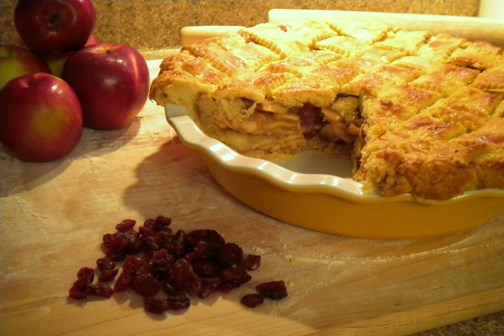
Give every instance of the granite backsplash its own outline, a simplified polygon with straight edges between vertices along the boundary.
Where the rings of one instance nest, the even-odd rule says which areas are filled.
[[[125,43],[141,50],[151,50],[168,48],[180,45],[180,28],[185,26],[202,25],[241,25],[248,26],[267,21],[268,10],[274,8],[321,9],[413,13],[470,16],[476,16],[479,8],[479,0],[309,0],[157,0],[94,0],[98,18],[96,29],[96,35],[100,41],[105,42]],[[15,31],[12,17],[17,0],[0,0],[0,44],[22,44]]]

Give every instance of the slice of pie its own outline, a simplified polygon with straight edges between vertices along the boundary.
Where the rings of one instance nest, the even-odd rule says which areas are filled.
[[[153,81],[150,98],[163,106],[169,102],[184,107],[204,132],[246,155],[273,158],[294,154],[302,150],[316,149],[354,160],[354,179],[363,184],[367,193],[388,196],[410,193],[416,197],[431,199],[448,199],[469,190],[488,188],[504,188],[504,52],[502,48],[483,41],[471,41],[464,38],[425,31],[405,31],[377,21],[339,19],[325,22],[305,22],[297,26],[264,24],[242,29],[233,34],[211,38],[191,44],[162,62],[160,75]]]

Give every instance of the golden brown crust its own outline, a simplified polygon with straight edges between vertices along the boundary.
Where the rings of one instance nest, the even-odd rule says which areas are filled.
[[[469,190],[483,188],[504,188],[504,54],[503,49],[483,41],[472,41],[454,36],[423,31],[404,31],[376,21],[356,21],[341,19],[333,22],[306,22],[297,26],[262,24],[240,30],[236,34],[208,39],[188,46],[178,54],[164,59],[159,76],[152,83],[151,96],[158,104],[174,103],[186,108],[204,131],[243,153],[256,156],[283,155],[314,148],[348,156],[352,147],[355,166],[355,179],[362,182],[368,192],[389,196],[410,193],[418,197],[434,199],[447,199]]]

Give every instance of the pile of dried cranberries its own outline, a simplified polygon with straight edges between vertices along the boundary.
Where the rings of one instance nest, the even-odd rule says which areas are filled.
[[[248,272],[257,269],[262,261],[259,255],[244,254],[242,248],[236,244],[227,242],[217,231],[209,229],[195,230],[187,233],[182,230],[171,231],[171,217],[159,216],[154,219],[148,219],[135,231],[136,220],[126,219],[116,225],[116,232],[103,235],[102,248],[106,255],[96,261],[96,268],[82,267],[77,274],[77,279],[69,291],[69,298],[82,300],[92,296],[111,297],[114,293],[131,289],[144,297],[144,308],[149,312],[158,314],[188,308],[191,303],[191,297],[205,298],[216,292],[225,293],[250,281],[252,277]],[[242,297],[241,304],[251,308],[263,303],[264,298],[278,300],[288,296],[284,281],[272,281],[256,285],[257,293],[248,294]]]

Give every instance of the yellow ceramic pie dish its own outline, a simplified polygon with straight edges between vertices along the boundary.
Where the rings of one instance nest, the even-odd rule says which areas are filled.
[[[303,154],[291,161],[276,163],[239,154],[221,142],[204,134],[182,108],[169,104],[165,108],[168,121],[184,144],[201,155],[215,179],[230,193],[254,209],[287,223],[312,230],[351,237],[395,239],[440,236],[473,228],[486,223],[504,214],[504,190],[490,189],[471,191],[448,200],[438,201],[413,199],[409,194],[393,197],[384,197],[365,195],[362,191],[362,186],[349,177],[330,175],[339,169],[345,175],[347,162],[335,159],[333,168],[327,158],[321,155]]]

